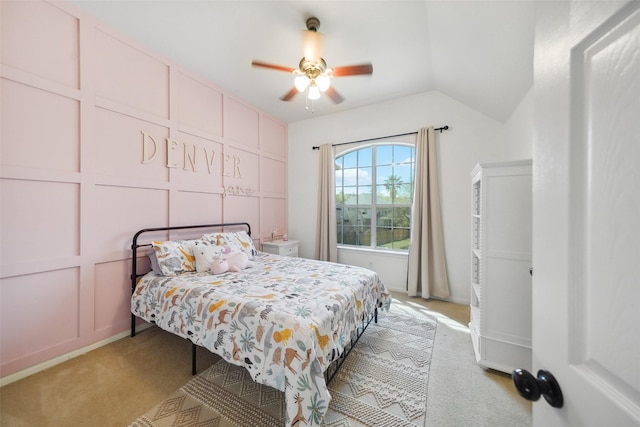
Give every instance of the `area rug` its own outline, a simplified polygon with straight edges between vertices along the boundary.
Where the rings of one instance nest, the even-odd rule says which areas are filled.
[[[332,398],[323,426],[423,426],[425,421],[427,390],[432,350],[436,332],[437,320],[430,318],[418,318],[395,312],[392,307],[391,312],[382,314],[377,324],[371,323],[329,386]],[[253,382],[245,369],[220,360],[132,423],[132,427],[196,426],[201,427],[254,426],[285,426],[284,392]]]

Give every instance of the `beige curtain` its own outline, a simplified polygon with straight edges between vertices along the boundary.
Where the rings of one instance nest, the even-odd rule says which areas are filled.
[[[328,144],[320,146],[319,188],[318,215],[316,239],[316,258],[325,261],[337,262],[337,239],[336,216],[335,193],[335,157],[333,145]]]
[[[416,153],[414,195],[412,209],[411,240],[409,250],[408,279],[408,296],[414,296],[420,295],[424,299],[432,297],[445,298],[450,297],[446,266],[439,194],[438,171],[435,132],[433,127],[419,129],[416,144]]]

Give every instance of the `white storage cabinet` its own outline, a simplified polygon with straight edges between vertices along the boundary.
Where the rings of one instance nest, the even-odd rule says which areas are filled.
[[[516,368],[531,369],[531,278],[532,218],[532,160],[523,160],[498,163],[478,164],[471,173],[472,198],[471,203],[471,284],[470,333],[477,362],[483,367],[510,373]]]

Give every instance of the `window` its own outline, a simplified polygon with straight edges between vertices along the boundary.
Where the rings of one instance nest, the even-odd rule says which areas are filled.
[[[400,250],[408,250],[409,246],[415,158],[415,150],[412,145],[394,143],[382,145],[371,145],[353,150],[336,157],[335,166],[337,241],[339,245],[343,245]]]

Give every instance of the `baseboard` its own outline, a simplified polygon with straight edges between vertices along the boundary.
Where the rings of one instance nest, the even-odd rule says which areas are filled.
[[[464,305],[468,305],[470,304],[470,300],[466,298],[459,298],[455,297],[443,298],[435,297],[431,296],[430,299],[448,302],[460,304]],[[408,292],[406,289],[396,289],[388,287],[387,288],[388,290],[394,292],[401,293],[407,296]]]
[[[83,355],[91,351],[109,344],[130,335],[130,331],[125,331],[123,332],[71,352],[57,357],[9,375],[0,379],[0,388],[35,374],[79,356]],[[153,326],[147,322],[136,327],[138,332]]]
[[[468,298],[450,297],[451,298],[444,299],[442,300],[450,302],[464,305],[468,305],[470,304],[470,300]]]

